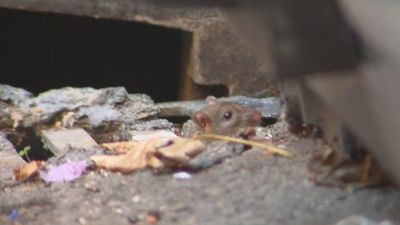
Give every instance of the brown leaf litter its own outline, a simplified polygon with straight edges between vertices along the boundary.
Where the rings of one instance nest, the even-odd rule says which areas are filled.
[[[310,180],[317,184],[327,186],[338,186],[344,188],[359,188],[380,185],[386,183],[388,180],[381,168],[373,158],[371,154],[366,153],[360,161],[355,161],[350,159],[346,159],[343,155],[329,147],[327,147],[313,156],[308,166]]]
[[[42,161],[32,161],[22,166],[15,169],[14,168],[12,179],[14,180],[21,181],[25,181],[34,176],[38,174],[39,169],[40,169],[44,166],[44,162]]]
[[[179,137],[173,138],[166,138],[162,137],[160,138],[156,138],[144,141],[134,141],[111,143],[102,144],[101,146],[120,154],[116,155],[96,155],[91,157],[97,167],[103,168],[108,170],[121,172],[124,173],[129,173],[142,168],[149,167],[156,169],[160,169],[164,167],[177,166],[187,163],[193,157],[205,149],[205,145],[199,140],[188,139]]]

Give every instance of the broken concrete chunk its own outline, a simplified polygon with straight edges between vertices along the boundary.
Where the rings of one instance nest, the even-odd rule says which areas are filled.
[[[0,100],[5,102],[10,103],[13,105],[17,105],[20,104],[33,96],[32,93],[29,92],[21,88],[17,88],[9,85],[1,84],[0,85]]]
[[[21,158],[16,150],[10,142],[5,138],[3,134],[0,133],[0,181],[12,177],[13,171],[13,169],[21,166],[25,164],[26,162]]]
[[[97,142],[105,142],[126,140],[130,139],[129,130],[152,130],[160,128],[169,128],[173,125],[165,120],[156,122],[148,121],[157,117],[159,111],[150,97],[144,94],[128,94],[124,87],[119,87],[96,89],[88,87],[86,88],[78,88],[68,87],[52,90],[42,93],[36,97],[32,97],[30,93],[23,90],[6,85],[0,85],[0,130],[6,129],[20,136],[15,139],[20,140],[25,138],[20,131],[29,130],[33,130],[39,134],[41,130],[46,130],[54,128],[84,128]]]
[[[79,128],[77,129],[71,129],[49,130],[43,130],[41,136],[46,148],[48,149],[56,155],[63,155],[68,149],[73,148],[89,150],[95,148],[97,149],[100,148],[99,146],[93,139],[85,130]]]
[[[30,106],[36,108],[40,109],[41,113],[40,114],[42,120],[50,119],[54,117],[56,113],[67,111],[75,111],[81,107],[96,106],[109,105],[114,106],[117,104],[121,104],[128,99],[128,94],[123,87],[109,88],[100,89],[86,88],[79,88],[65,87],[67,88],[56,89],[52,90],[42,93],[37,97],[30,100]]]
[[[95,105],[95,106],[88,107],[84,107],[80,108],[79,112],[75,114],[75,118],[77,121],[83,119],[81,118],[86,118],[88,119],[88,123],[92,128],[98,127],[103,124],[106,124],[111,123],[115,121],[118,121],[121,116],[121,113],[117,110],[108,105],[100,106]]]
[[[172,123],[165,119],[152,119],[154,120],[142,121],[137,121],[133,123],[128,123],[125,125],[127,130],[140,131],[158,130],[161,129],[171,129],[173,125]]]
[[[262,98],[260,99],[256,98],[252,98],[241,96],[233,96],[235,97],[220,98],[221,101],[231,102],[239,104],[243,106],[250,107],[254,108],[261,112],[262,116],[265,118],[277,118],[280,113],[280,106],[279,101],[276,97]],[[194,101],[189,101],[171,102],[155,104],[160,108],[160,117],[172,117],[177,116],[190,117],[194,111],[198,111],[205,106],[206,103],[205,100],[198,100]]]
[[[122,120],[127,122],[145,119],[150,118],[154,118],[158,116],[159,112],[159,110],[157,106],[155,106],[154,102],[148,95],[142,94],[129,94],[128,97],[128,101],[126,101],[125,105],[121,109],[122,116]]]

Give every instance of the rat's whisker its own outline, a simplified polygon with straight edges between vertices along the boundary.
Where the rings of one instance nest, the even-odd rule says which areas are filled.
[[[264,143],[261,143],[253,141],[245,140],[237,138],[226,136],[209,133],[202,133],[204,134],[199,134],[194,137],[196,139],[206,138],[207,139],[214,139],[232,142],[248,145],[252,146],[252,147],[264,149],[270,153],[278,155],[289,158],[293,157],[292,153],[282,149],[275,146]]]

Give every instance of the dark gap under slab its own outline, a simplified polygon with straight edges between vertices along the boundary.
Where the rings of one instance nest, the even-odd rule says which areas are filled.
[[[67,86],[83,87],[88,86],[96,88],[116,86],[123,86],[131,93],[145,93],[151,96],[156,102],[178,100],[179,86],[182,65],[183,37],[187,32],[176,29],[172,29],[142,23],[56,14],[5,9],[0,9],[0,60],[2,65],[0,69],[1,77],[0,82],[15,86],[24,88],[36,94],[51,89]]]

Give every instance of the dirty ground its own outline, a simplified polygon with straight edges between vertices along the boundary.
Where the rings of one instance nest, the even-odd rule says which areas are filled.
[[[130,174],[122,174],[99,170],[90,171],[85,175],[71,182],[46,184],[39,181],[18,183],[2,176],[0,182],[0,224],[162,224],[283,224],[334,224],[347,217],[354,215],[361,215],[375,221],[390,220],[395,223],[400,221],[400,191],[392,186],[359,189],[355,190],[316,186],[307,179],[307,163],[313,153],[325,147],[320,140],[295,137],[289,133],[284,122],[279,122],[264,129],[275,145],[284,147],[296,156],[290,159],[270,156],[263,151],[252,149],[226,159],[220,163],[199,171],[187,171],[192,177],[175,175],[179,171],[155,172],[147,168]],[[1,143],[2,151],[8,147]],[[96,140],[104,138],[100,136]]]
[[[283,145],[297,155],[292,159],[270,157],[260,150],[250,150],[240,155],[225,160],[221,163],[210,168],[193,174],[191,179],[180,180],[173,177],[171,173],[157,174],[147,169],[128,175],[106,172],[93,171],[73,182],[47,185],[40,183],[24,183],[13,186],[11,181],[2,181],[0,197],[1,207],[0,224],[10,224],[8,214],[14,209],[18,210],[19,216],[17,221],[21,224],[140,224],[147,214],[156,213],[159,217],[158,224],[333,224],[339,220],[354,214],[359,214],[378,221],[386,219],[399,222],[400,192],[391,187],[360,189],[353,192],[339,189],[315,186],[307,180],[306,162],[312,152],[321,148],[322,144],[318,141],[296,138],[287,133],[284,126],[278,123],[271,128],[275,141]]]

